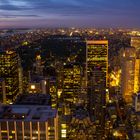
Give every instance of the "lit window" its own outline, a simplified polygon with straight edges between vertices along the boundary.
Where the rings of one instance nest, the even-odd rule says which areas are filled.
[[[34,90],[35,89],[35,85],[31,85],[31,89]]]

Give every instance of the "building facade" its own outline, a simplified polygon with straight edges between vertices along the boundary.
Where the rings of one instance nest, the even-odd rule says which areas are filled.
[[[19,70],[18,65],[19,67],[18,62],[19,62],[18,55],[17,56],[16,52],[12,51],[6,51],[4,52],[0,52],[0,78],[3,78],[5,82],[5,88],[6,96],[5,103],[12,103],[14,101],[16,97],[19,93]]]
[[[1,114],[0,115],[0,140],[6,140],[4,139],[11,140],[58,140],[58,119],[57,112],[56,110],[52,110],[49,106],[43,106],[23,105],[11,105],[9,106],[2,106],[0,109]]]
[[[62,97],[63,95],[64,105],[64,109],[65,115],[71,114],[70,113],[73,107],[78,101],[79,96],[81,91],[81,66],[79,64],[73,63],[75,64],[71,63],[73,64],[68,64],[64,65],[64,69],[62,70],[64,70],[63,85],[63,93]]]
[[[106,95],[106,90],[108,83],[107,81],[108,77],[108,41],[106,40],[100,40],[96,41],[92,40],[91,41],[87,41],[86,61],[87,79],[88,98],[89,105],[88,107],[91,118],[91,119],[97,123],[96,126],[97,126],[96,129],[99,135],[103,134],[103,132],[98,132],[101,131],[104,129],[105,115]]]
[[[132,103],[132,96],[134,92],[134,83],[138,82],[133,80],[135,79],[133,78],[136,78],[135,71],[136,50],[134,47],[131,47],[127,48],[122,48],[120,51],[121,68],[122,73],[121,74],[121,92],[122,96],[125,100],[126,103]]]

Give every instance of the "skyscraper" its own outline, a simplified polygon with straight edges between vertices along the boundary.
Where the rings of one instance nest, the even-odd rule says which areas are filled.
[[[81,68],[79,64],[73,63],[75,64],[71,63],[73,64],[68,64],[64,65],[64,72],[63,87],[63,96],[65,107],[65,112],[64,110],[65,114],[70,114],[72,107],[72,106],[78,102],[78,98],[80,93],[81,87]]]
[[[140,37],[131,37],[131,46],[135,48],[136,49],[136,53],[135,68],[134,83],[134,93],[138,93],[140,90]]]
[[[131,37],[131,46],[135,48],[136,50],[136,57],[139,58],[140,58],[140,37],[134,36],[135,37]]]
[[[92,120],[98,122],[98,124],[97,131],[102,129],[103,127],[104,129],[105,110],[106,92],[107,85],[108,71],[108,41],[106,40],[100,40],[96,41],[92,40],[91,41],[87,41],[86,57],[86,61],[87,79],[87,83],[89,104],[89,108],[90,115]]]
[[[42,56],[38,55],[36,57],[36,61],[35,65],[36,69],[36,74],[41,75],[43,74],[43,69],[41,57]]]
[[[0,100],[2,103],[6,103],[6,92],[5,89],[6,91],[5,86],[5,80],[1,78],[0,81]]]
[[[135,62],[135,68],[134,81],[134,93],[138,93],[140,90],[140,58],[138,59],[136,59]]]
[[[19,92],[19,77],[18,60],[18,54],[17,56],[16,52],[12,51],[2,51],[4,52],[0,52],[0,78],[4,78],[3,79],[5,82],[6,102],[7,103],[9,103],[13,102]]]
[[[57,94],[58,90],[57,85],[58,87],[57,83],[57,79],[54,77],[49,77],[48,79],[47,77],[46,83],[47,91],[51,96],[52,108],[57,108],[58,102],[58,95]]]
[[[132,96],[134,92],[134,83],[135,71],[135,67],[136,53],[136,49],[134,47],[130,47],[128,48],[122,48],[120,51],[121,67],[121,72],[122,70],[121,77],[121,93],[127,104],[128,103],[132,103]]]

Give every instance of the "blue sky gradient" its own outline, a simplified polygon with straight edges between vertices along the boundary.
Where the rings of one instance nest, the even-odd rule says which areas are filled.
[[[0,0],[0,27],[46,27],[44,26],[57,27],[61,26],[70,27],[74,26],[77,27],[140,27],[140,0]]]

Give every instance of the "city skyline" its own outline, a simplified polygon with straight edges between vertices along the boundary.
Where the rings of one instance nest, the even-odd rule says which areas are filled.
[[[131,29],[117,29],[65,28],[45,28],[43,29],[36,29],[12,30],[8,29],[0,31],[1,44],[0,55],[0,120],[0,140],[22,140],[26,139],[35,140],[87,140],[118,140],[124,140],[128,139],[133,140],[140,140],[140,64],[140,31]]]
[[[140,26],[140,21],[139,17],[140,9],[139,10],[140,1],[136,0],[119,0],[115,1],[109,0],[108,1],[104,0],[72,0],[68,1],[62,0],[39,0],[41,1],[33,0],[2,0],[0,3],[0,28],[5,28],[28,27],[81,27],[134,27],[139,28]]]

